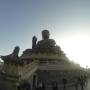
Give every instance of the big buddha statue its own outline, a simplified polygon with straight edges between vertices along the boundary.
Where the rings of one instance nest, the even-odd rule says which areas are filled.
[[[35,52],[44,53],[56,53],[56,44],[55,40],[51,39],[50,38],[50,34],[48,30],[43,30],[42,33],[42,40],[38,41],[35,47],[35,51],[34,49]]]
[[[47,53],[51,54],[49,53],[53,54],[57,54],[62,55],[63,53],[63,52],[59,46],[57,45],[56,44],[55,40],[54,39],[50,39],[50,34],[48,30],[44,30],[41,32],[42,36],[42,40],[41,40],[37,42],[37,37],[35,36],[33,36],[32,41],[32,49],[27,49],[23,52],[23,56],[24,55],[30,54],[28,55],[35,53],[40,53],[45,54],[45,53],[49,54]]]

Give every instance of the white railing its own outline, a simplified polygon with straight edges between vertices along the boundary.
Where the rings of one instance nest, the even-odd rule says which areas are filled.
[[[19,72],[20,70],[19,74],[21,77],[21,79],[28,78],[37,70],[38,66],[38,61],[34,60],[36,61],[33,61],[33,62],[29,64],[25,64],[25,65],[19,67]]]

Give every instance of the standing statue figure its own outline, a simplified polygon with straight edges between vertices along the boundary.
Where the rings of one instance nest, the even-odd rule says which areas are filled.
[[[4,62],[5,63],[12,62],[18,59],[19,49],[21,49],[17,46],[16,46],[13,51],[12,54],[10,54],[5,56],[1,56],[1,58]]]
[[[65,78],[63,78],[62,81],[63,86],[63,90],[66,90],[67,79]]]
[[[36,90],[45,90],[45,86],[43,82],[39,82],[38,86],[37,86]]]
[[[52,90],[58,90],[58,86],[57,82],[53,81],[55,82],[52,82]]]
[[[34,49],[36,47],[37,37],[35,36],[33,36],[32,41],[32,49]]]

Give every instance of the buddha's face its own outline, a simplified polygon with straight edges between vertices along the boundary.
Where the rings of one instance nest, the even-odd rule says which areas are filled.
[[[43,30],[42,33],[42,37],[45,41],[45,39],[49,39],[49,35],[50,35],[48,30]]]

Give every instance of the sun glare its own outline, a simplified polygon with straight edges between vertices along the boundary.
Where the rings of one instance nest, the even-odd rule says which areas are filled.
[[[89,41],[90,37],[86,35],[78,35],[76,36],[69,36],[63,39],[62,40],[60,44],[60,45],[62,49],[66,54],[69,58],[69,59],[75,61],[73,62],[79,63],[82,67],[86,67],[86,66],[90,67],[90,39]]]

